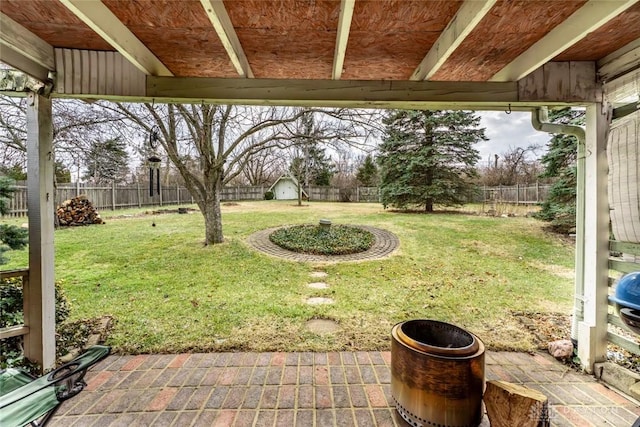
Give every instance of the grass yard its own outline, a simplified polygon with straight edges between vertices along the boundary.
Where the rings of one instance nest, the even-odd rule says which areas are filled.
[[[61,281],[71,304],[71,318],[76,319],[111,315],[117,320],[108,342],[119,352],[140,353],[224,350],[289,351],[369,350],[390,348],[389,332],[394,323],[413,318],[431,318],[455,323],[476,333],[490,349],[532,350],[536,344],[533,335],[517,321],[514,312],[571,313],[573,291],[573,246],[542,230],[543,224],[530,218],[500,218],[451,213],[425,215],[384,211],[379,204],[311,203],[299,208],[294,202],[264,201],[222,205],[225,244],[203,247],[204,225],[200,212],[189,214],[136,215],[143,211],[102,212],[106,225],[61,229],[55,231],[56,279]],[[321,218],[331,219],[334,224],[367,225],[386,229],[398,235],[401,247],[392,257],[376,261],[320,265],[285,261],[259,253],[245,243],[251,233],[270,227],[317,222]],[[332,319],[341,325],[340,332],[320,336],[307,330],[304,322],[316,318]],[[316,281],[309,274],[320,269],[328,273],[326,290],[311,289],[306,284]],[[7,269],[27,266],[27,250],[11,252]],[[311,296],[333,297],[335,304],[311,306],[304,301]]]

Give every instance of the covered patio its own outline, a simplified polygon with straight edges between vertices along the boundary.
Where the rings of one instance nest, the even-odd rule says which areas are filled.
[[[547,132],[576,134],[579,139],[576,247],[576,286],[573,337],[579,343],[578,354],[584,372],[594,373],[594,364],[605,360],[609,320],[609,214],[607,174],[607,134],[612,120],[637,112],[640,101],[640,1],[610,1],[399,1],[329,0],[235,1],[205,0],[195,1],[5,0],[0,3],[0,60],[25,74],[29,78],[5,79],[1,92],[28,97],[29,278],[25,293],[25,325],[0,331],[0,338],[24,334],[26,355],[48,369],[55,364],[54,318],[53,177],[51,98],[160,103],[213,103],[364,108],[461,109],[531,112],[534,128]],[[393,425],[385,374],[389,353],[343,354],[310,355],[300,354],[239,355],[113,356],[92,375],[91,390],[65,407],[58,425],[66,425],[87,412],[97,425],[123,425],[136,418],[141,426],[152,414],[178,426],[177,417],[207,417],[239,421],[248,392],[235,391],[236,409],[205,408],[220,382],[193,384],[197,377],[191,369],[206,374],[219,363],[233,385],[268,366],[296,366],[298,379],[313,366],[313,375],[336,364],[346,377],[351,362],[360,360],[378,375],[374,384],[386,393],[368,395],[366,416]],[[631,405],[587,378],[572,373],[556,374],[564,368],[545,358],[498,353],[489,356],[489,374],[542,387],[565,408],[599,406],[598,416],[584,416],[585,423],[621,425],[604,418],[601,412],[629,421]],[[267,406],[251,408],[256,426],[261,417],[325,417],[338,424],[340,395],[330,375],[315,379],[315,409],[305,416],[302,405],[275,411]],[[545,108],[568,107],[586,108],[585,128],[555,126],[546,122]],[[153,388],[138,381],[152,368],[172,376],[175,387],[159,381]],[[150,406],[158,397],[157,411],[132,410],[126,403],[133,395],[144,396]],[[280,380],[262,387],[276,386],[279,397],[289,385],[283,372]],[[360,412],[351,395],[347,418],[355,420]],[[569,411],[567,417],[558,408],[559,420],[585,425]],[[320,401],[331,385],[326,413],[317,409]],[[203,399],[197,411],[186,410],[189,400]],[[519,367],[531,363],[543,372],[534,378],[534,370]],[[357,385],[366,386],[362,369]],[[638,268],[633,262],[624,264],[623,269]],[[105,415],[88,412],[102,408]]]
[[[335,426],[409,426],[397,413],[390,389],[390,352],[347,352],[303,353],[226,353],[120,356],[111,356],[93,369],[86,389],[76,398],[64,404],[52,422],[52,426],[204,426],[276,426],[280,427]],[[504,352],[487,352],[486,373],[488,380],[502,380],[524,385],[543,392],[549,399],[551,424],[555,426],[631,426],[640,414],[639,406],[586,375],[581,375],[547,355]],[[490,425],[485,415],[481,427]]]

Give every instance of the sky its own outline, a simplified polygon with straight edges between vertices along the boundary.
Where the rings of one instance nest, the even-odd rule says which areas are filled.
[[[538,158],[546,152],[546,145],[550,139],[551,135],[543,132],[536,131],[531,124],[531,114],[528,112],[511,112],[511,115],[501,111],[478,112],[481,117],[481,127],[485,127],[485,134],[489,140],[478,143],[474,146],[480,153],[480,164],[485,164],[489,159],[493,159],[495,154],[501,155],[511,149],[519,147],[525,148],[533,144],[538,144],[541,148],[536,152]]]

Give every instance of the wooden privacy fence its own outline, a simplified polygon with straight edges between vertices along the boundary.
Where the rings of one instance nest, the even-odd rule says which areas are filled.
[[[56,198],[58,206],[62,201],[84,194],[98,210],[113,210],[127,208],[184,204],[191,204],[195,202],[186,187],[174,184],[161,187],[160,195],[151,197],[147,183],[125,185],[91,186],[76,183],[58,184]],[[469,202],[484,203],[533,204],[541,202],[547,197],[550,185],[534,184],[528,185],[489,187],[479,187],[479,198]],[[357,202],[376,203],[380,202],[380,192],[378,187],[348,187],[310,186],[306,191],[312,201],[347,202]],[[221,201],[263,200],[265,192],[270,188],[265,185],[259,186],[239,186],[222,188]],[[18,184],[13,198],[10,203],[10,216],[27,216],[27,189],[25,184]]]
[[[490,187],[481,187],[481,199],[477,202],[494,203],[525,204],[536,204],[542,202],[547,198],[551,185],[547,184],[537,184]]]
[[[191,204],[195,202],[188,190],[184,186],[174,185],[162,186],[159,195],[151,197],[147,183],[127,185],[89,186],[82,184],[72,183],[68,184],[58,184],[56,192],[56,202],[58,206],[63,201],[81,195],[85,195],[97,210],[113,210],[127,208],[184,204]],[[315,201],[354,202],[379,202],[379,187],[363,187],[343,188],[311,186],[311,189],[304,189],[311,195],[310,199]],[[223,188],[221,195],[221,201],[263,200],[265,192],[270,188],[262,184],[261,186],[240,186]],[[27,185],[19,184],[14,186],[16,190],[10,204],[10,216],[27,216]]]

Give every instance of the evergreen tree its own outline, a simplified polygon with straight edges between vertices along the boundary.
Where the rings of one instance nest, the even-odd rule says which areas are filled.
[[[359,167],[356,174],[356,178],[359,183],[363,186],[368,187],[376,186],[378,183],[378,168],[373,158],[370,154],[365,157],[363,163]]]
[[[69,169],[60,161],[56,160],[54,164],[54,171],[56,183],[60,184],[61,183],[71,183],[71,173]]]
[[[87,172],[83,178],[93,181],[98,184],[104,184],[114,182],[119,182],[124,180],[129,170],[128,165],[128,153],[126,150],[126,144],[118,138],[111,138],[104,141],[97,140],[93,141],[86,155]]]
[[[0,166],[0,174],[14,181],[26,181],[27,177],[26,171],[21,164],[17,163],[10,166]]]
[[[25,247],[28,241],[28,230],[14,225],[0,224],[0,264],[4,264],[6,260],[3,254],[7,251],[13,249],[13,250]],[[14,190],[13,185],[13,181],[5,176],[0,176],[0,215],[6,215],[9,211],[9,201],[11,200]]]
[[[303,185],[307,182],[312,185],[321,186],[329,186],[331,179],[335,173],[331,157],[325,155],[324,149],[314,145],[307,147],[308,153],[303,153],[295,157],[292,161],[289,170],[292,175]]]
[[[556,179],[550,189],[547,197],[541,206],[541,210],[535,215],[536,218],[550,222],[553,229],[562,233],[568,233],[575,227],[576,205],[576,188],[577,184],[576,177],[577,141],[576,136],[557,134],[552,137],[548,144],[548,152],[540,159],[546,169],[540,177]],[[549,120],[555,123],[577,125],[584,125],[584,111],[567,109],[549,112]]]
[[[378,159],[381,175],[381,199],[384,206],[390,205],[403,209],[414,206],[423,206],[426,212],[432,212],[434,204],[449,206],[463,205],[477,190],[470,178],[477,176],[474,166],[479,159],[479,153],[473,146],[477,141],[486,140],[483,128],[479,128],[480,118],[471,112],[454,111],[390,110],[384,119],[385,134]]]

